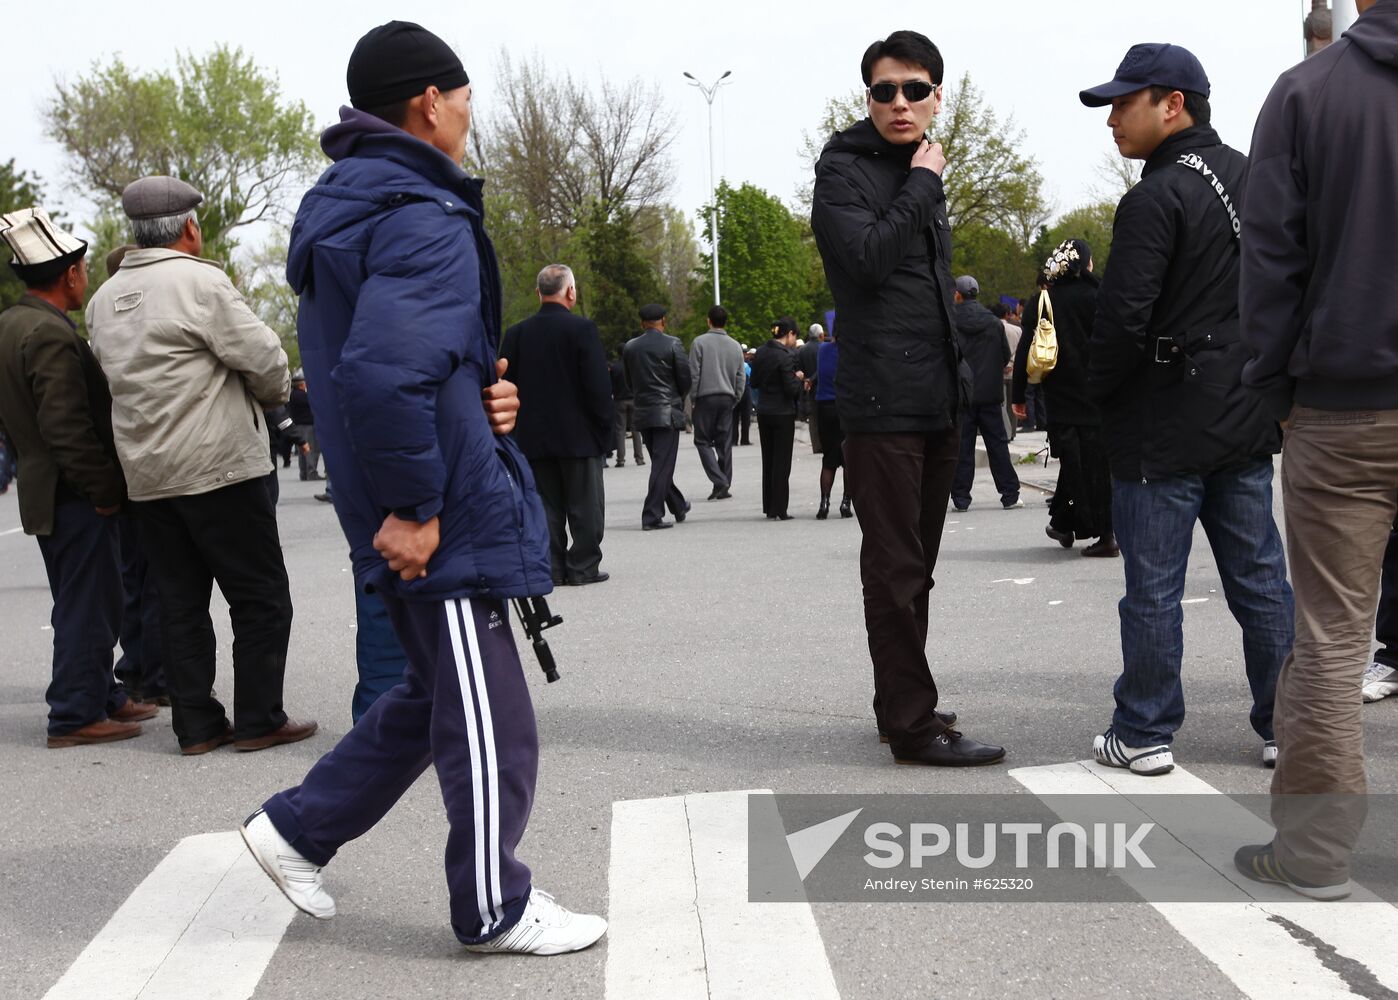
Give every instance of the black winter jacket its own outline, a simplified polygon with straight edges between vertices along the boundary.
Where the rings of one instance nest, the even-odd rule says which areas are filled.
[[[1088,391],[1087,382],[1090,340],[1094,324],[1099,281],[1093,272],[1085,272],[1076,278],[1064,278],[1054,282],[1049,289],[1049,301],[1053,310],[1058,356],[1055,367],[1043,377],[1041,384],[1046,393],[1049,424],[1095,426],[1101,423],[1100,411]],[[1027,356],[1039,318],[1039,297],[1035,295],[1026,301],[1024,317],[1025,330],[1016,352],[1011,399],[1014,404],[1024,404],[1027,381]]]
[[[751,385],[759,392],[756,413],[760,416],[795,416],[796,402],[802,392],[802,382],[796,378],[796,353],[773,338],[757,349],[752,366]]]
[[[1114,219],[1111,259],[1098,296],[1088,369],[1088,389],[1101,406],[1104,440],[1113,476],[1123,479],[1150,479],[1206,473],[1279,451],[1280,435],[1261,394],[1242,385],[1242,366],[1246,353],[1240,339],[1238,312],[1239,249],[1230,213],[1209,179],[1179,161],[1193,153],[1214,172],[1236,208],[1245,204],[1246,156],[1224,145],[1212,128],[1195,126],[1170,136],[1146,161],[1141,180],[1121,200]]]
[[[1253,356],[1245,371],[1247,383],[1267,389],[1277,418],[1284,417],[1293,400],[1305,406],[1331,410],[1398,409],[1398,287],[1392,262],[1398,230],[1398,201],[1394,189],[1398,149],[1398,0],[1379,0],[1333,45],[1284,73],[1272,89],[1256,123],[1248,179],[1250,203],[1259,208],[1244,215],[1241,296],[1243,338]]]
[[[908,167],[917,144],[896,145],[883,140],[868,118],[829,139],[817,163],[812,210],[812,227],[837,310],[842,354],[836,401],[845,432],[923,432],[955,427],[970,370],[959,371],[960,357],[953,335],[950,232],[941,177],[929,170]]]
[[[1008,341],[1003,322],[977,301],[967,299],[953,307],[958,341],[962,354],[973,375],[971,401],[976,406],[1002,404],[1004,398],[1003,373],[1011,358]]]

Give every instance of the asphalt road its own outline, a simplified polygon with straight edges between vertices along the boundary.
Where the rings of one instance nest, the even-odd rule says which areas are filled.
[[[1119,655],[1116,607],[1122,586],[1120,561],[1085,559],[1045,539],[1042,495],[1025,489],[1026,510],[1002,511],[983,469],[970,511],[949,514],[928,642],[944,704],[958,711],[967,734],[1009,747],[1004,766],[959,770],[896,767],[875,737],[857,567],[859,532],[855,520],[815,521],[819,459],[797,445],[791,522],[766,522],[760,514],[758,446],[736,449],[734,500],[705,503],[708,487],[687,436],[682,442],[678,480],[695,505],[688,522],[664,533],[639,531],[647,466],[607,470],[606,584],[561,590],[551,601],[566,623],[549,634],[564,680],[548,686],[525,653],[543,743],[536,807],[521,851],[539,884],[574,909],[606,912],[612,802],[751,787],[794,793],[1025,793],[1008,769],[1082,759],[1109,719]],[[20,532],[15,493],[0,497],[0,664],[0,753],[5,807],[0,813],[0,997],[41,998],[161,859],[184,837],[233,828],[270,793],[296,781],[347,727],[354,676],[354,610],[346,548],[331,510],[311,497],[321,484],[299,482],[283,469],[280,525],[296,610],[284,702],[293,716],[318,718],[322,731],[304,743],[257,753],[180,757],[164,713],[141,738],[105,747],[49,751],[44,746],[50,602],[38,546]],[[1147,904],[997,904],[816,903],[814,914],[839,991],[843,997],[1238,997],[1236,985]],[[607,946],[548,960],[466,956],[449,930],[441,863],[447,826],[430,771],[378,827],[344,849],[325,874],[341,915],[327,923],[294,918],[254,995],[261,1000],[344,997],[602,997]],[[1191,561],[1186,615],[1186,723],[1176,743],[1177,761],[1222,792],[1266,792],[1258,741],[1249,728],[1239,633],[1222,598],[1211,554],[1200,532]],[[1398,704],[1366,708],[1371,785],[1375,792],[1398,792]],[[219,606],[220,689],[232,687],[226,615]]]

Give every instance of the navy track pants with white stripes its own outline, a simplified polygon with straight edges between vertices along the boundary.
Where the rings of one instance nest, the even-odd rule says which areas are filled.
[[[535,717],[504,601],[464,600],[409,602],[384,594],[391,619],[409,660],[403,682],[382,695],[338,745],[312,767],[300,786],[275,794],[263,807],[277,830],[310,862],[325,866],[342,845],[370,830],[431,763],[435,765],[450,824],[445,860],[453,930],[463,943],[477,943],[508,930],[520,919],[530,891],[530,870],[513,856],[531,811],[537,772],[538,747]]]

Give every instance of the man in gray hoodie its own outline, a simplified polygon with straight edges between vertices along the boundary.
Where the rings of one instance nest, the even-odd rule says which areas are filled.
[[[692,342],[689,359],[694,395],[694,442],[705,472],[714,486],[707,500],[723,500],[731,497],[732,465],[732,429],[735,407],[743,395],[746,379],[742,347],[724,330],[729,315],[722,306],[715,305],[708,310],[709,329]]]
[[[1251,353],[1244,380],[1265,392],[1286,428],[1282,480],[1288,551],[1296,608],[1294,646],[1277,683],[1274,722],[1279,754],[1272,786],[1275,839],[1269,844],[1242,847],[1234,862],[1249,879],[1279,883],[1311,898],[1334,899],[1350,894],[1349,860],[1365,816],[1365,782],[1360,689],[1370,653],[1384,550],[1398,509],[1398,286],[1392,280],[1397,266],[1398,201],[1393,198],[1393,164],[1398,161],[1398,0],[1356,0],[1361,17],[1340,40],[1280,76],[1259,116],[1254,133],[1242,227],[1241,300],[1242,336]]]

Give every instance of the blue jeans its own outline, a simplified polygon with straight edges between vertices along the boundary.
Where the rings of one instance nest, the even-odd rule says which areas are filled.
[[[1272,512],[1273,461],[1265,458],[1202,476],[1185,476],[1142,482],[1113,479],[1113,522],[1125,565],[1126,593],[1119,604],[1124,669],[1114,688],[1116,707],[1111,727],[1127,746],[1144,747],[1170,743],[1186,714],[1180,676],[1183,652],[1182,601],[1195,521],[1202,523],[1214,555],[1229,608],[1242,629],[1245,669],[1254,702],[1249,721],[1262,739],[1273,739],[1272,716],[1277,677],[1293,643],[1294,609],[1281,540]]]
[[[408,665],[407,656],[396,634],[387,608],[378,594],[365,592],[361,585],[355,586],[357,623],[356,632],[356,644],[358,679],[352,698],[352,719],[355,724],[384,693],[403,682]]]

